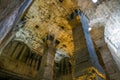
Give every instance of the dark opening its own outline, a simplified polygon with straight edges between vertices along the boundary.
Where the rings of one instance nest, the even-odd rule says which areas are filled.
[[[63,0],[58,0],[61,2],[63,2]]]
[[[38,24],[37,26],[36,24],[35,28],[39,28]]]
[[[67,46],[63,44],[63,48],[64,46],[66,49]]]
[[[57,40],[55,42],[56,46],[57,45],[61,42]]]
[[[61,26],[61,29],[64,29],[64,26]]]

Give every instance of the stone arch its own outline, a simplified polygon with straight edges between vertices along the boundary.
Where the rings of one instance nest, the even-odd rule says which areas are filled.
[[[71,80],[72,78],[72,65],[69,60],[71,59],[68,57],[64,57],[59,63],[55,63],[55,79],[58,80],[62,80],[64,78],[67,80]]]

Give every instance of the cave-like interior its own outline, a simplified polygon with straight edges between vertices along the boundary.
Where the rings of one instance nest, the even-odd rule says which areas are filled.
[[[120,0],[0,0],[0,80],[120,80],[120,40]]]

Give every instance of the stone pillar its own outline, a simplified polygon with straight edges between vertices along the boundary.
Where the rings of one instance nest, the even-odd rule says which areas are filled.
[[[39,72],[38,73],[38,78],[37,76],[38,79],[36,80],[55,80],[53,79],[54,75],[54,70],[53,72],[54,68],[54,59],[56,51],[56,48],[54,44],[55,44],[54,41],[47,40],[46,44],[45,42],[45,48],[44,46],[45,50],[44,48],[44,53],[42,57],[40,68]]]
[[[12,56],[14,59],[17,59],[18,56],[18,59],[23,49],[23,44],[21,44],[19,43]]]
[[[25,55],[28,51],[28,47],[26,46],[24,46],[24,48],[21,53],[18,59],[22,61],[25,61],[23,59]]]
[[[103,76],[104,72],[100,65],[96,55],[96,52],[95,52],[93,44],[88,30],[88,23],[86,21],[85,16],[81,13],[80,15],[79,9],[77,12],[77,10],[71,14],[71,17],[70,24],[73,28],[72,30],[73,36],[74,46],[75,44],[74,48],[75,46],[75,52],[74,56],[75,60],[75,65],[74,63],[75,67],[74,75],[76,78],[80,78],[77,80],[81,79],[79,80],[90,79],[88,78],[93,77],[92,79],[97,78],[97,76],[99,76],[98,79],[99,80],[101,80],[100,77],[105,79],[104,74]],[[99,74],[96,76],[93,74]]]

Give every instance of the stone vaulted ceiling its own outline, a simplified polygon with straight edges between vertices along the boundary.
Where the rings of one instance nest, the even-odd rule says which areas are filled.
[[[113,19],[115,14],[117,17],[119,11],[118,4],[119,4],[117,0],[109,0],[111,1],[105,0],[98,0],[98,2],[97,3],[93,3],[92,0],[49,0],[51,1],[45,0],[34,0],[34,1],[30,7],[25,15],[23,20],[20,23],[18,27],[19,27],[19,30],[16,35],[16,39],[18,40],[22,40],[23,41],[33,49],[38,52],[41,52],[41,54],[43,50],[42,46],[43,44],[42,39],[48,34],[54,35],[56,40],[57,38],[60,42],[61,43],[57,46],[58,52],[67,53],[65,54],[71,55],[74,51],[74,47],[72,35],[72,30],[71,32],[72,26],[69,25],[68,17],[74,9],[78,8],[82,10],[84,14],[88,17],[88,20],[90,27],[97,27],[102,26],[100,29],[96,28],[94,28],[98,30],[94,30],[92,31],[97,31],[102,30],[102,31],[101,35],[99,32],[92,32],[92,36],[96,36],[99,35],[101,36],[97,42],[96,39],[93,38],[93,40],[99,44],[101,43],[100,40],[104,41],[104,28],[102,27],[106,27],[111,21],[116,21],[114,20]],[[105,29],[106,31],[106,28]]]
[[[42,53],[43,49],[42,47],[43,44],[42,39],[48,34],[54,35],[56,39],[60,41],[60,44],[57,46],[58,52],[67,54],[71,56],[72,55],[74,51],[74,47],[72,35],[72,26],[70,26],[68,19],[68,18],[72,11],[76,9],[76,8],[80,8],[86,15],[89,15],[93,13],[96,5],[93,5],[92,1],[88,0],[50,0],[52,1],[44,0],[35,0],[32,4],[27,12],[24,17],[25,19],[20,23],[19,28],[20,28],[16,35],[16,39],[18,40],[22,40],[23,41],[30,46],[34,50]],[[92,17],[94,16],[90,16],[90,18]],[[22,26],[23,28],[20,27]],[[23,24],[24,22],[24,26]]]
[[[66,0],[62,2],[58,0],[50,0],[52,1],[44,0],[35,0],[28,11],[24,17],[25,17],[25,23],[24,27],[17,32],[16,37],[17,40],[24,40],[24,42],[28,44],[31,47],[36,50],[38,50],[42,53],[43,50],[42,45],[42,39],[48,34],[54,35],[55,39],[59,40],[60,42],[60,43],[57,47],[58,51],[64,53],[68,53],[66,54],[72,55],[74,48],[72,36],[72,30],[71,32],[72,27],[70,26],[68,20],[67,22],[67,18],[70,13],[74,8],[75,6],[76,8],[75,3],[70,0]]]
[[[34,52],[40,54],[39,56],[41,56],[43,52],[44,46],[43,47],[44,43],[43,40],[48,34],[54,36],[56,40],[60,41],[60,43],[57,47],[56,56],[58,57],[55,57],[55,61],[59,60],[60,62],[61,58],[70,56],[71,57],[74,53],[76,48],[83,47],[81,44],[85,41],[80,40],[80,46],[74,46],[72,31],[74,27],[70,25],[69,20],[69,16],[75,9],[79,9],[85,14],[88,19],[89,26],[92,28],[90,32],[94,43],[95,43],[95,47],[100,51],[103,57],[103,61],[105,62],[105,66],[107,67],[107,71],[111,73],[108,73],[113,77],[112,79],[117,80],[116,79],[116,76],[115,77],[115,79],[114,79],[113,74],[115,72],[115,75],[116,75],[117,71],[119,72],[116,67],[113,68],[114,63],[112,59],[113,58],[120,69],[120,41],[120,32],[119,34],[120,28],[120,0],[98,0],[98,2],[93,4],[92,0],[33,0],[33,2],[20,21],[18,25],[13,26],[14,22],[19,21],[17,20],[15,21],[15,17],[19,14],[20,6],[21,5],[22,7],[22,2],[27,1],[31,1],[29,0],[0,0],[0,54],[1,52],[1,47],[5,48],[4,47],[3,43],[1,46],[2,39],[5,38],[4,45],[5,44],[7,45],[8,41],[9,43],[8,36],[9,36],[15,33],[16,33],[14,39],[19,41],[11,41],[11,43],[14,42],[23,42],[29,46],[33,51],[34,54]],[[75,34],[74,39],[78,37],[80,37],[79,36]],[[9,31],[7,30],[11,30],[11,26],[12,28],[14,27],[13,31]],[[6,39],[3,33],[6,33],[7,37]],[[17,50],[20,51],[19,47],[17,47],[15,53]],[[17,43],[14,45],[18,45],[18,44],[23,46],[22,44]],[[107,48],[105,41],[107,42],[108,46]],[[8,32],[10,32],[10,35],[7,35]],[[73,26],[75,24],[74,20],[73,22]],[[111,52],[110,54],[109,50],[107,49],[109,48]],[[31,51],[30,49],[30,53],[28,52],[31,56]],[[16,46],[13,46],[13,50],[14,48]],[[25,44],[25,47],[28,47]],[[8,49],[8,53],[10,53],[9,51]],[[111,72],[113,71],[114,71],[112,74]],[[75,32],[78,34],[77,31]],[[80,51],[84,52],[83,50]],[[17,56],[16,54],[14,57]],[[4,16],[1,15],[5,14],[4,15]],[[6,23],[5,24],[5,25],[2,24]],[[108,56],[111,55],[112,54],[112,56]],[[13,51],[12,49],[11,52]]]

